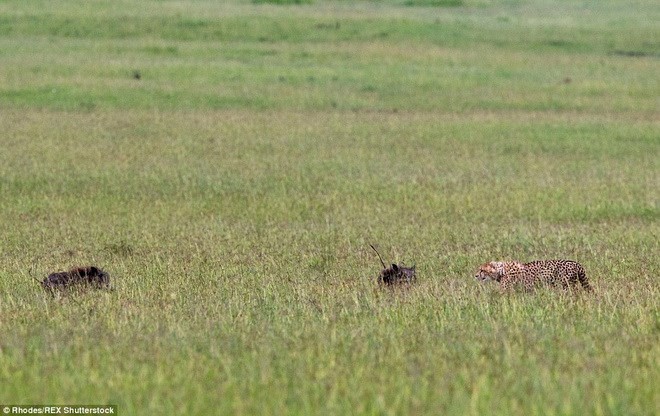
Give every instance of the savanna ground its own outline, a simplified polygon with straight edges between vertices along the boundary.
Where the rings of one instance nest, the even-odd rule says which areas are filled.
[[[120,414],[344,414],[651,415],[660,413],[660,316],[659,312],[660,92],[660,7],[655,1],[321,1],[290,5],[243,1],[14,1],[0,2],[0,404],[116,404]],[[554,291],[500,294],[495,285],[478,285],[473,278],[476,267],[489,259],[571,258],[585,265],[596,293],[572,295]],[[115,290],[50,297],[34,282],[52,271],[93,263],[111,272]],[[419,284],[408,290],[384,291],[374,283],[381,266],[368,244],[375,244],[387,260],[417,265]]]

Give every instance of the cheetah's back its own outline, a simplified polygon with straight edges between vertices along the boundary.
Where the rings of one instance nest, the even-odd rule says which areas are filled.
[[[571,288],[580,285],[587,290],[591,290],[584,268],[580,263],[570,260],[538,260],[523,264],[523,274],[526,280],[531,280],[537,283],[548,284],[554,286],[560,286],[566,288]]]

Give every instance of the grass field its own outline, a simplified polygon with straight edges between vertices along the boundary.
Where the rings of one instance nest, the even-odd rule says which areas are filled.
[[[660,105],[660,7],[655,1],[446,0],[314,1],[6,1],[0,8],[0,404],[115,404],[122,415],[222,414],[659,415],[660,411]],[[501,294],[495,285],[477,284],[473,272],[485,260],[571,258],[584,264],[595,293],[570,295],[551,290]],[[93,263],[111,272],[114,289],[50,297],[34,282],[51,272]],[[384,290],[375,284],[381,263],[368,245],[375,244],[386,259],[417,266],[418,284],[408,290]]]

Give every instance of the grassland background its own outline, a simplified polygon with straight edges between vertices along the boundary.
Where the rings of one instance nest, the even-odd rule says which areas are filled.
[[[202,1],[70,1],[0,1],[0,404],[117,404],[120,414],[555,414],[648,415],[660,413],[659,202],[660,7],[654,1],[315,1],[303,5]],[[500,258],[534,259],[568,257],[584,263],[596,293],[586,297],[551,292],[500,295],[494,286],[474,283],[474,269],[484,261]],[[76,265],[94,263],[110,271],[116,291],[50,298],[31,279]],[[418,265],[419,285],[407,291],[381,291],[374,283],[380,265],[368,244],[375,243],[387,259]]]

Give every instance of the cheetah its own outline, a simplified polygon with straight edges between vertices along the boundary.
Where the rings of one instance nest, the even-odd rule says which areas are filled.
[[[499,282],[502,290],[506,290],[513,286],[520,285],[529,291],[540,284],[544,284],[552,286],[559,286],[565,289],[573,289],[580,284],[586,291],[592,291],[584,269],[578,262],[568,260],[538,260],[527,263],[522,263],[515,261],[492,261],[481,266],[475,277],[479,281],[494,280]]]

